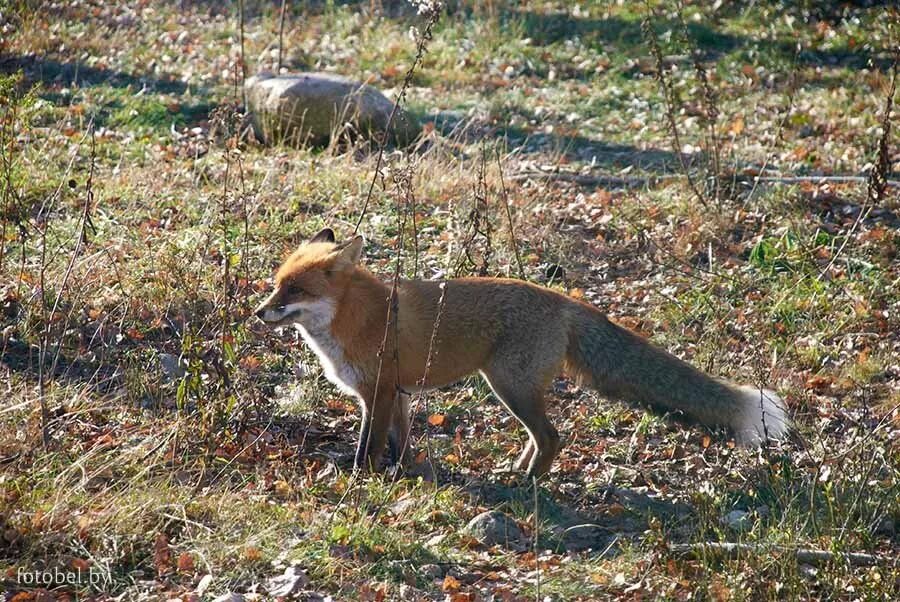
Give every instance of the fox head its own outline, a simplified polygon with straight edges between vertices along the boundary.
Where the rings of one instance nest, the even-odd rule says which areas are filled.
[[[325,228],[291,254],[276,273],[274,291],[254,312],[261,321],[273,326],[297,324],[309,330],[314,330],[328,326],[335,312],[337,302],[351,277],[361,256],[364,240],[362,236],[356,236],[349,241],[341,244],[336,244],[334,233],[330,228]]]

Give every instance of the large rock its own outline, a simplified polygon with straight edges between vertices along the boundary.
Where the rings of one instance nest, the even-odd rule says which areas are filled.
[[[248,79],[245,84],[247,102],[257,137],[267,144],[284,142],[294,145],[327,143],[334,132],[339,132],[349,123],[353,132],[368,136],[381,135],[387,125],[394,104],[375,88],[339,75],[327,73],[302,73],[279,76],[264,72]],[[399,107],[391,125],[390,140],[396,144],[407,145],[419,135],[420,125]]]

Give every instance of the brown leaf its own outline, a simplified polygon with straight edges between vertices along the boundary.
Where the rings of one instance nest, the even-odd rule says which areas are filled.
[[[828,390],[833,386],[835,379],[833,376],[825,374],[826,375],[813,375],[808,378],[805,383],[805,388],[821,393]]]
[[[165,534],[161,532],[156,535],[154,546],[154,566],[157,570],[159,577],[171,571],[171,552],[168,540]]]
[[[505,586],[501,586],[493,589],[492,594],[495,600],[502,602],[512,602],[515,597],[513,593],[509,588]]]
[[[614,517],[622,515],[625,511],[625,507],[620,503],[614,502],[607,507],[606,512],[609,515]]]
[[[251,355],[250,356],[246,356],[240,359],[239,363],[242,368],[249,371],[254,371],[259,368],[261,364],[261,360],[257,356]]]
[[[446,421],[446,416],[442,414],[433,414],[428,417],[428,422],[431,426],[440,427],[444,425]]]
[[[445,577],[442,584],[442,590],[446,593],[452,592],[458,590],[461,585],[459,581],[453,576],[448,574]]]
[[[192,574],[195,570],[194,556],[186,552],[182,552],[178,557],[177,562],[177,569],[179,573],[186,574]]]
[[[43,510],[37,509],[31,519],[31,528],[34,530],[41,530],[44,526],[46,522],[45,518],[45,514]]]
[[[286,498],[290,496],[292,490],[290,486],[286,481],[282,480],[278,480],[273,483],[274,492],[276,496],[280,498]]]

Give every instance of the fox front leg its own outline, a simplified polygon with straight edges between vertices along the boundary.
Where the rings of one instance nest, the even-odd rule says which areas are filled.
[[[387,441],[393,410],[391,401],[389,396],[381,395],[375,395],[375,403],[365,403],[359,439],[354,461],[354,470],[379,470],[381,460]]]
[[[394,405],[388,439],[389,458],[392,465],[408,465],[412,459],[412,450],[410,444],[409,394],[400,392]]]

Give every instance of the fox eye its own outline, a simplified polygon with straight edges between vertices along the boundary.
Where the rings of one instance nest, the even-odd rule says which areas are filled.
[[[294,295],[298,295],[304,293],[303,289],[298,285],[293,283],[286,285],[285,289],[286,293]]]

